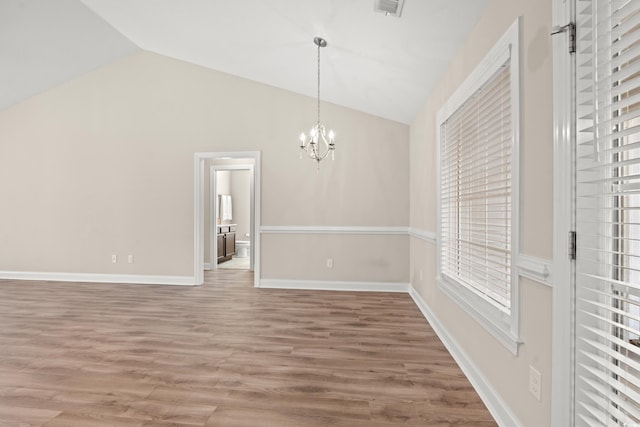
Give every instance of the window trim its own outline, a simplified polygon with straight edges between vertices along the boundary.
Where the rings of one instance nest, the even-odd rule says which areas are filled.
[[[520,338],[519,289],[518,260],[520,245],[520,156],[519,151],[521,127],[520,123],[521,111],[521,95],[520,44],[521,18],[518,17],[485,56],[472,72],[438,111],[436,127],[437,167],[437,186],[438,190],[437,205],[437,275],[439,289],[454,300],[473,318],[490,333],[512,353],[517,356],[519,346],[522,342]],[[487,83],[503,64],[510,60],[511,79],[512,153],[512,174],[511,189],[512,193],[511,244],[511,313],[508,315],[467,288],[458,283],[443,277],[441,270],[442,241],[441,196],[441,156],[440,149],[441,125],[465,102]]]

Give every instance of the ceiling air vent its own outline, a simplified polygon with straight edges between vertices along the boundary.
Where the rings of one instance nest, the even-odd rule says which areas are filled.
[[[392,15],[390,16],[400,17],[405,0],[374,0],[374,11],[377,12],[383,13],[387,16]]]

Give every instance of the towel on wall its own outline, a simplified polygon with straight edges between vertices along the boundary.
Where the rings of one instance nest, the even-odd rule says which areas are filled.
[[[232,201],[230,195],[220,195],[219,210],[219,216],[222,221],[227,220],[232,220]]]

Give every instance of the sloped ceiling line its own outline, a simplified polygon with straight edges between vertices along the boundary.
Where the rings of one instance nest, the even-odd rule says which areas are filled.
[[[53,2],[39,0],[1,0],[0,12],[0,87],[10,89],[0,92],[0,109],[10,106],[132,52],[139,48],[305,95],[315,97],[316,53],[312,38],[318,35],[328,40],[329,46],[323,53],[322,84],[323,100],[403,123],[410,123],[421,107],[488,4],[488,0],[406,0],[401,18],[389,17],[373,11],[373,0],[189,0],[60,0]]]

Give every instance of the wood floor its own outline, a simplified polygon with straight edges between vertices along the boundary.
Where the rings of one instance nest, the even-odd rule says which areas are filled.
[[[253,289],[251,271],[221,270],[206,274],[206,284],[200,287],[97,284],[17,281],[0,281],[0,426],[244,426],[257,427],[320,426],[345,427],[438,426],[496,426],[494,420],[407,294],[308,291]]]

